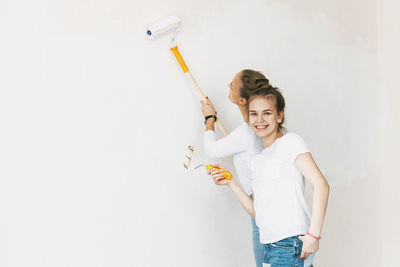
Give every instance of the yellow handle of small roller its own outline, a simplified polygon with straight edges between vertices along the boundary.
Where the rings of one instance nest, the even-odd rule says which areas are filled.
[[[184,73],[188,72],[189,70],[180,53],[177,46],[170,48],[171,52],[172,51],[181,67]]]
[[[224,174],[224,178],[229,180],[232,179],[232,174],[226,171],[224,171],[220,172]],[[215,167],[211,164],[208,164],[206,167],[206,169],[207,171],[213,169],[211,168],[215,168],[215,170],[220,170],[220,168]]]

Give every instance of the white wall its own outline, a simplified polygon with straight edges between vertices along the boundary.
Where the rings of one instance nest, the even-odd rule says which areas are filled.
[[[380,146],[381,168],[381,191],[382,201],[381,205],[382,231],[381,249],[382,257],[381,266],[398,266],[398,260],[397,254],[400,247],[397,237],[400,235],[399,224],[400,226],[400,212],[398,206],[400,202],[400,195],[397,190],[400,188],[400,183],[398,171],[398,152],[400,148],[400,142],[398,138],[400,135],[400,108],[398,104],[400,97],[399,67],[400,55],[398,48],[400,45],[400,37],[399,33],[400,25],[400,19],[397,12],[400,7],[399,2],[391,0],[382,0],[378,2],[379,56],[379,71],[380,113]]]
[[[146,1],[111,0],[105,1],[74,0],[66,1],[3,1],[0,6],[0,266],[249,266],[253,265],[249,219],[227,188],[217,188],[202,171],[187,173],[182,166],[186,146],[192,144],[196,147],[194,164],[211,161],[201,152],[201,134],[204,126],[197,99],[168,50],[169,37],[151,42],[144,37],[145,25],[167,14],[176,13],[185,21],[178,39],[181,52],[203,90],[213,100],[226,127],[231,130],[241,122],[240,113],[227,101],[228,84],[235,73],[246,67],[263,71],[273,84],[281,88],[287,100],[287,127],[304,137],[331,185],[332,191],[317,266],[379,266],[383,254],[379,228],[382,197],[379,178],[382,153],[378,141],[385,132],[375,124],[380,122],[378,91],[378,33],[375,1],[328,1],[324,0],[290,1],[233,0],[217,1],[150,0]],[[220,161],[232,167],[230,159]]]

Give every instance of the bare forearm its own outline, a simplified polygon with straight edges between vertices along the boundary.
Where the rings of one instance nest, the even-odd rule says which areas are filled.
[[[255,212],[253,203],[253,199],[247,195],[247,194],[241,187],[237,182],[236,180],[232,180],[228,185],[228,186],[234,194],[243,208],[245,209],[247,213],[253,217],[255,217]]]
[[[328,200],[330,188],[328,184],[324,179],[319,183],[314,186],[312,213],[311,224],[309,230],[310,233],[317,236],[320,236],[322,229],[322,227],[326,212]]]
[[[206,122],[206,129],[205,129],[206,131],[209,130],[215,131],[214,122],[214,118],[209,118]]]
[[[213,116],[214,114],[214,118],[208,118],[206,122],[206,132],[207,130],[211,130],[215,131],[214,126],[215,120],[214,120],[216,113],[215,109],[212,104],[210,100],[207,96],[207,99],[200,101],[202,106],[202,112],[204,117]]]

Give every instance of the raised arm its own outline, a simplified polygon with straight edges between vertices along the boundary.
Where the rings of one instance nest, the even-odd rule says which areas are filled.
[[[213,105],[209,99],[210,98],[206,97],[206,101],[200,101],[202,105],[202,112],[204,117],[215,115],[217,114],[217,113]],[[205,123],[206,127],[205,131],[211,130],[215,132],[215,128],[214,125],[215,121],[214,118],[209,118]]]
[[[206,122],[206,131],[204,134],[203,144],[205,152],[209,157],[216,158],[221,158],[229,156],[242,151],[246,150],[250,144],[251,136],[247,127],[243,124],[237,128],[233,131],[227,136],[217,140],[214,129],[214,118],[209,118]],[[202,111],[204,116],[215,115],[216,113],[211,101],[207,98],[207,102],[201,101],[202,107]]]

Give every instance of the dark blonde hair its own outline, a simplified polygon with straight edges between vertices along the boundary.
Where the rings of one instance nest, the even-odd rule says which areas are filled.
[[[239,92],[240,92],[240,96],[248,101],[253,92],[257,90],[257,86],[256,85],[257,81],[261,81],[261,79],[264,83],[269,85],[269,81],[268,80],[261,72],[248,69],[245,69],[241,71],[241,75],[240,80],[241,80],[241,84]]]

